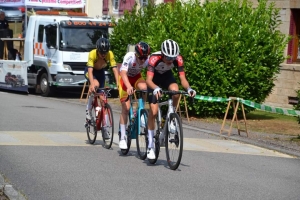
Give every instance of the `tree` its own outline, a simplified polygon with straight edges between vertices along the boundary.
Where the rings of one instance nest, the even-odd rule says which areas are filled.
[[[160,44],[166,39],[173,39],[180,45],[180,52],[184,59],[185,70],[190,84],[201,95],[215,97],[239,97],[259,103],[263,102],[270,93],[274,85],[274,81],[279,70],[279,66],[285,59],[283,52],[289,38],[277,30],[281,22],[279,17],[279,10],[275,8],[273,3],[267,6],[267,0],[261,0],[255,9],[249,0],[229,0],[225,2],[220,0],[216,2],[206,2],[202,5],[197,1],[191,1],[186,3],[178,2],[155,5],[150,4],[141,11],[134,10],[130,13],[125,13],[124,18],[120,19],[110,38],[111,43],[117,59],[121,61],[126,52],[127,44],[134,44],[140,41],[144,41],[149,43],[153,52],[160,50]],[[189,106],[191,113],[200,116],[222,116],[226,109],[226,103],[195,101],[198,102]]]

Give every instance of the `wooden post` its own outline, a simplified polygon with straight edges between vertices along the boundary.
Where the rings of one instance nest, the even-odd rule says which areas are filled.
[[[89,81],[85,81],[83,87],[81,95],[79,101],[81,102],[83,99],[85,94],[86,95],[84,103],[87,103],[88,95],[89,95],[89,91],[86,92],[86,86],[90,85],[87,83]]]
[[[246,122],[246,117],[244,109],[244,105],[238,101],[236,97],[230,97],[230,101],[228,103],[225,115],[223,121],[222,126],[220,132],[221,135],[223,131],[224,131],[228,132],[228,136],[232,135],[231,134],[232,126],[235,120],[237,126],[238,132],[239,136],[240,134],[240,132],[246,132],[248,138],[248,134]],[[230,108],[231,102],[234,110],[233,117],[230,124],[230,128],[228,129],[224,129],[225,124],[228,113],[228,112]],[[238,122],[237,111],[240,104],[242,109],[243,115],[243,120],[245,125],[245,129],[244,130],[240,129],[240,127]]]
[[[180,106],[180,101],[182,97],[182,94],[180,94],[177,104],[175,111],[177,113],[178,112],[180,117],[181,117],[181,113],[184,112],[185,113],[189,123],[189,118],[187,106],[186,102],[186,98],[185,95],[183,96],[185,107],[185,111],[181,111]]]

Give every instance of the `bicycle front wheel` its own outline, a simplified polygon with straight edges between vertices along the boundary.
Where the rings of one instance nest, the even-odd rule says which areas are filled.
[[[147,156],[147,138],[146,138],[148,133],[147,129],[148,117],[148,113],[146,109],[142,109],[140,113],[140,117],[139,121],[140,126],[139,131],[137,134],[136,142],[137,150],[139,157],[141,160],[145,160]]]
[[[108,104],[106,104],[103,111],[106,114],[103,116],[102,129],[102,137],[104,145],[104,146],[106,149],[110,149],[112,145],[114,133],[114,126],[113,113],[110,105]]]
[[[97,136],[97,132],[96,117],[96,112],[95,107],[93,107],[91,112],[92,112],[91,120],[87,122],[86,123],[86,129],[88,140],[90,144],[94,144],[96,140]]]
[[[177,113],[171,113],[168,125],[168,127],[165,133],[165,146],[166,152],[167,162],[170,168],[170,169],[175,170],[177,169],[181,161],[183,149],[183,133],[182,124],[180,119]]]

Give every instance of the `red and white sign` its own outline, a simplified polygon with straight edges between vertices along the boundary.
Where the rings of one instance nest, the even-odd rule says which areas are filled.
[[[12,7],[27,6],[32,7],[30,6],[37,7],[50,7],[69,8],[80,8],[84,7],[85,3],[85,0],[0,0],[0,6],[8,6]]]

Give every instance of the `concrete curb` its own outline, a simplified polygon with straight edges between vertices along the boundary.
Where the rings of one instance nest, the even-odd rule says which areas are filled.
[[[0,172],[0,193],[2,192],[7,196],[9,200],[26,200],[26,198],[19,192],[13,188],[13,186],[6,182],[5,183],[5,179],[4,177]]]

